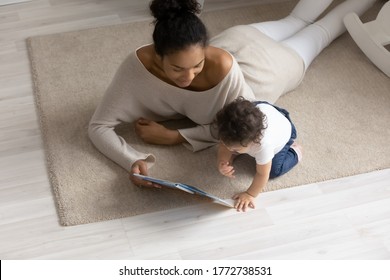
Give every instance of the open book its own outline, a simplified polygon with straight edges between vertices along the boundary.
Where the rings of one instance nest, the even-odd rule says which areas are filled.
[[[133,175],[142,179],[146,181],[152,182],[160,185],[172,188],[177,189],[193,194],[201,195],[202,196],[207,197],[213,200],[213,202],[229,207],[234,207],[233,202],[219,198],[220,197],[215,196],[195,187],[186,184],[180,183],[176,183],[160,179],[155,178],[134,173]]]

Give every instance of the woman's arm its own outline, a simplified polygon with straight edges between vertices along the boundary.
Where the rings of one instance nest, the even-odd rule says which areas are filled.
[[[133,69],[131,65],[134,58],[131,54],[120,66],[103,97],[96,109],[89,123],[88,132],[89,137],[93,144],[100,152],[130,173],[135,162],[139,160],[143,160],[149,168],[155,161],[155,157],[151,154],[142,152],[135,149],[127,143],[125,139],[116,133],[115,127],[122,123],[131,123],[144,114],[145,109],[137,100],[134,90],[134,82],[128,77],[132,77]]]
[[[135,122],[135,130],[137,134],[144,142],[152,144],[165,145],[174,145],[187,142],[185,138],[180,134],[178,130],[169,129],[158,123],[153,121],[141,118]]]
[[[196,152],[210,147],[216,145],[219,141],[212,135],[211,128],[212,125],[207,124],[209,125],[196,125],[198,126],[188,128],[180,129],[178,131],[183,138],[186,139],[184,143],[186,147],[194,152]]]

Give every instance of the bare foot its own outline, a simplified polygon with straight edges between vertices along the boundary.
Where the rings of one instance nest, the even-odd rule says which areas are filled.
[[[291,148],[295,151],[298,156],[298,160],[299,162],[301,161],[303,157],[303,153],[302,150],[303,150],[302,146],[298,144],[295,141],[291,146]]]

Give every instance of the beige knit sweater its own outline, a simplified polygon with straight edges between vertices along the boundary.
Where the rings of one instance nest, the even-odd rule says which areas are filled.
[[[198,92],[175,87],[162,81],[153,75],[145,68],[136,55],[136,51],[131,53],[120,66],[90,122],[88,132],[91,140],[98,150],[129,172],[135,160],[144,159],[151,166],[156,160],[154,156],[146,151],[138,151],[126,143],[124,139],[115,133],[114,128],[121,123],[132,123],[141,117],[156,121],[181,118],[185,116],[200,125],[195,127],[178,130],[189,143],[188,147],[195,151],[203,149],[215,144],[217,140],[212,137],[209,124],[213,121],[216,113],[226,104],[240,96],[250,100],[257,99],[273,102],[282,94],[299,84],[302,75],[300,67],[303,63],[294,52],[282,46],[268,38],[252,27],[246,26],[240,26],[226,31],[212,40],[211,44],[217,47],[222,47],[233,54],[233,64],[227,76],[216,86],[206,91]],[[284,67],[282,62],[296,64]]]
[[[282,95],[296,88],[302,80],[304,75],[304,63],[302,59],[295,51],[272,39],[267,36],[254,27],[247,25],[239,25],[228,29],[211,39],[211,44],[226,50],[230,52],[235,58],[240,66],[246,82],[252,89],[257,100],[267,101],[273,103]]]

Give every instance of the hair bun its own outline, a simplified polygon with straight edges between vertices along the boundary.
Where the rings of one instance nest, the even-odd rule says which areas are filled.
[[[177,16],[182,15],[187,13],[191,13],[195,14],[200,13],[201,9],[201,5],[195,0],[153,0],[150,4],[150,9],[152,14],[154,18],[158,21],[166,19],[174,18]]]

